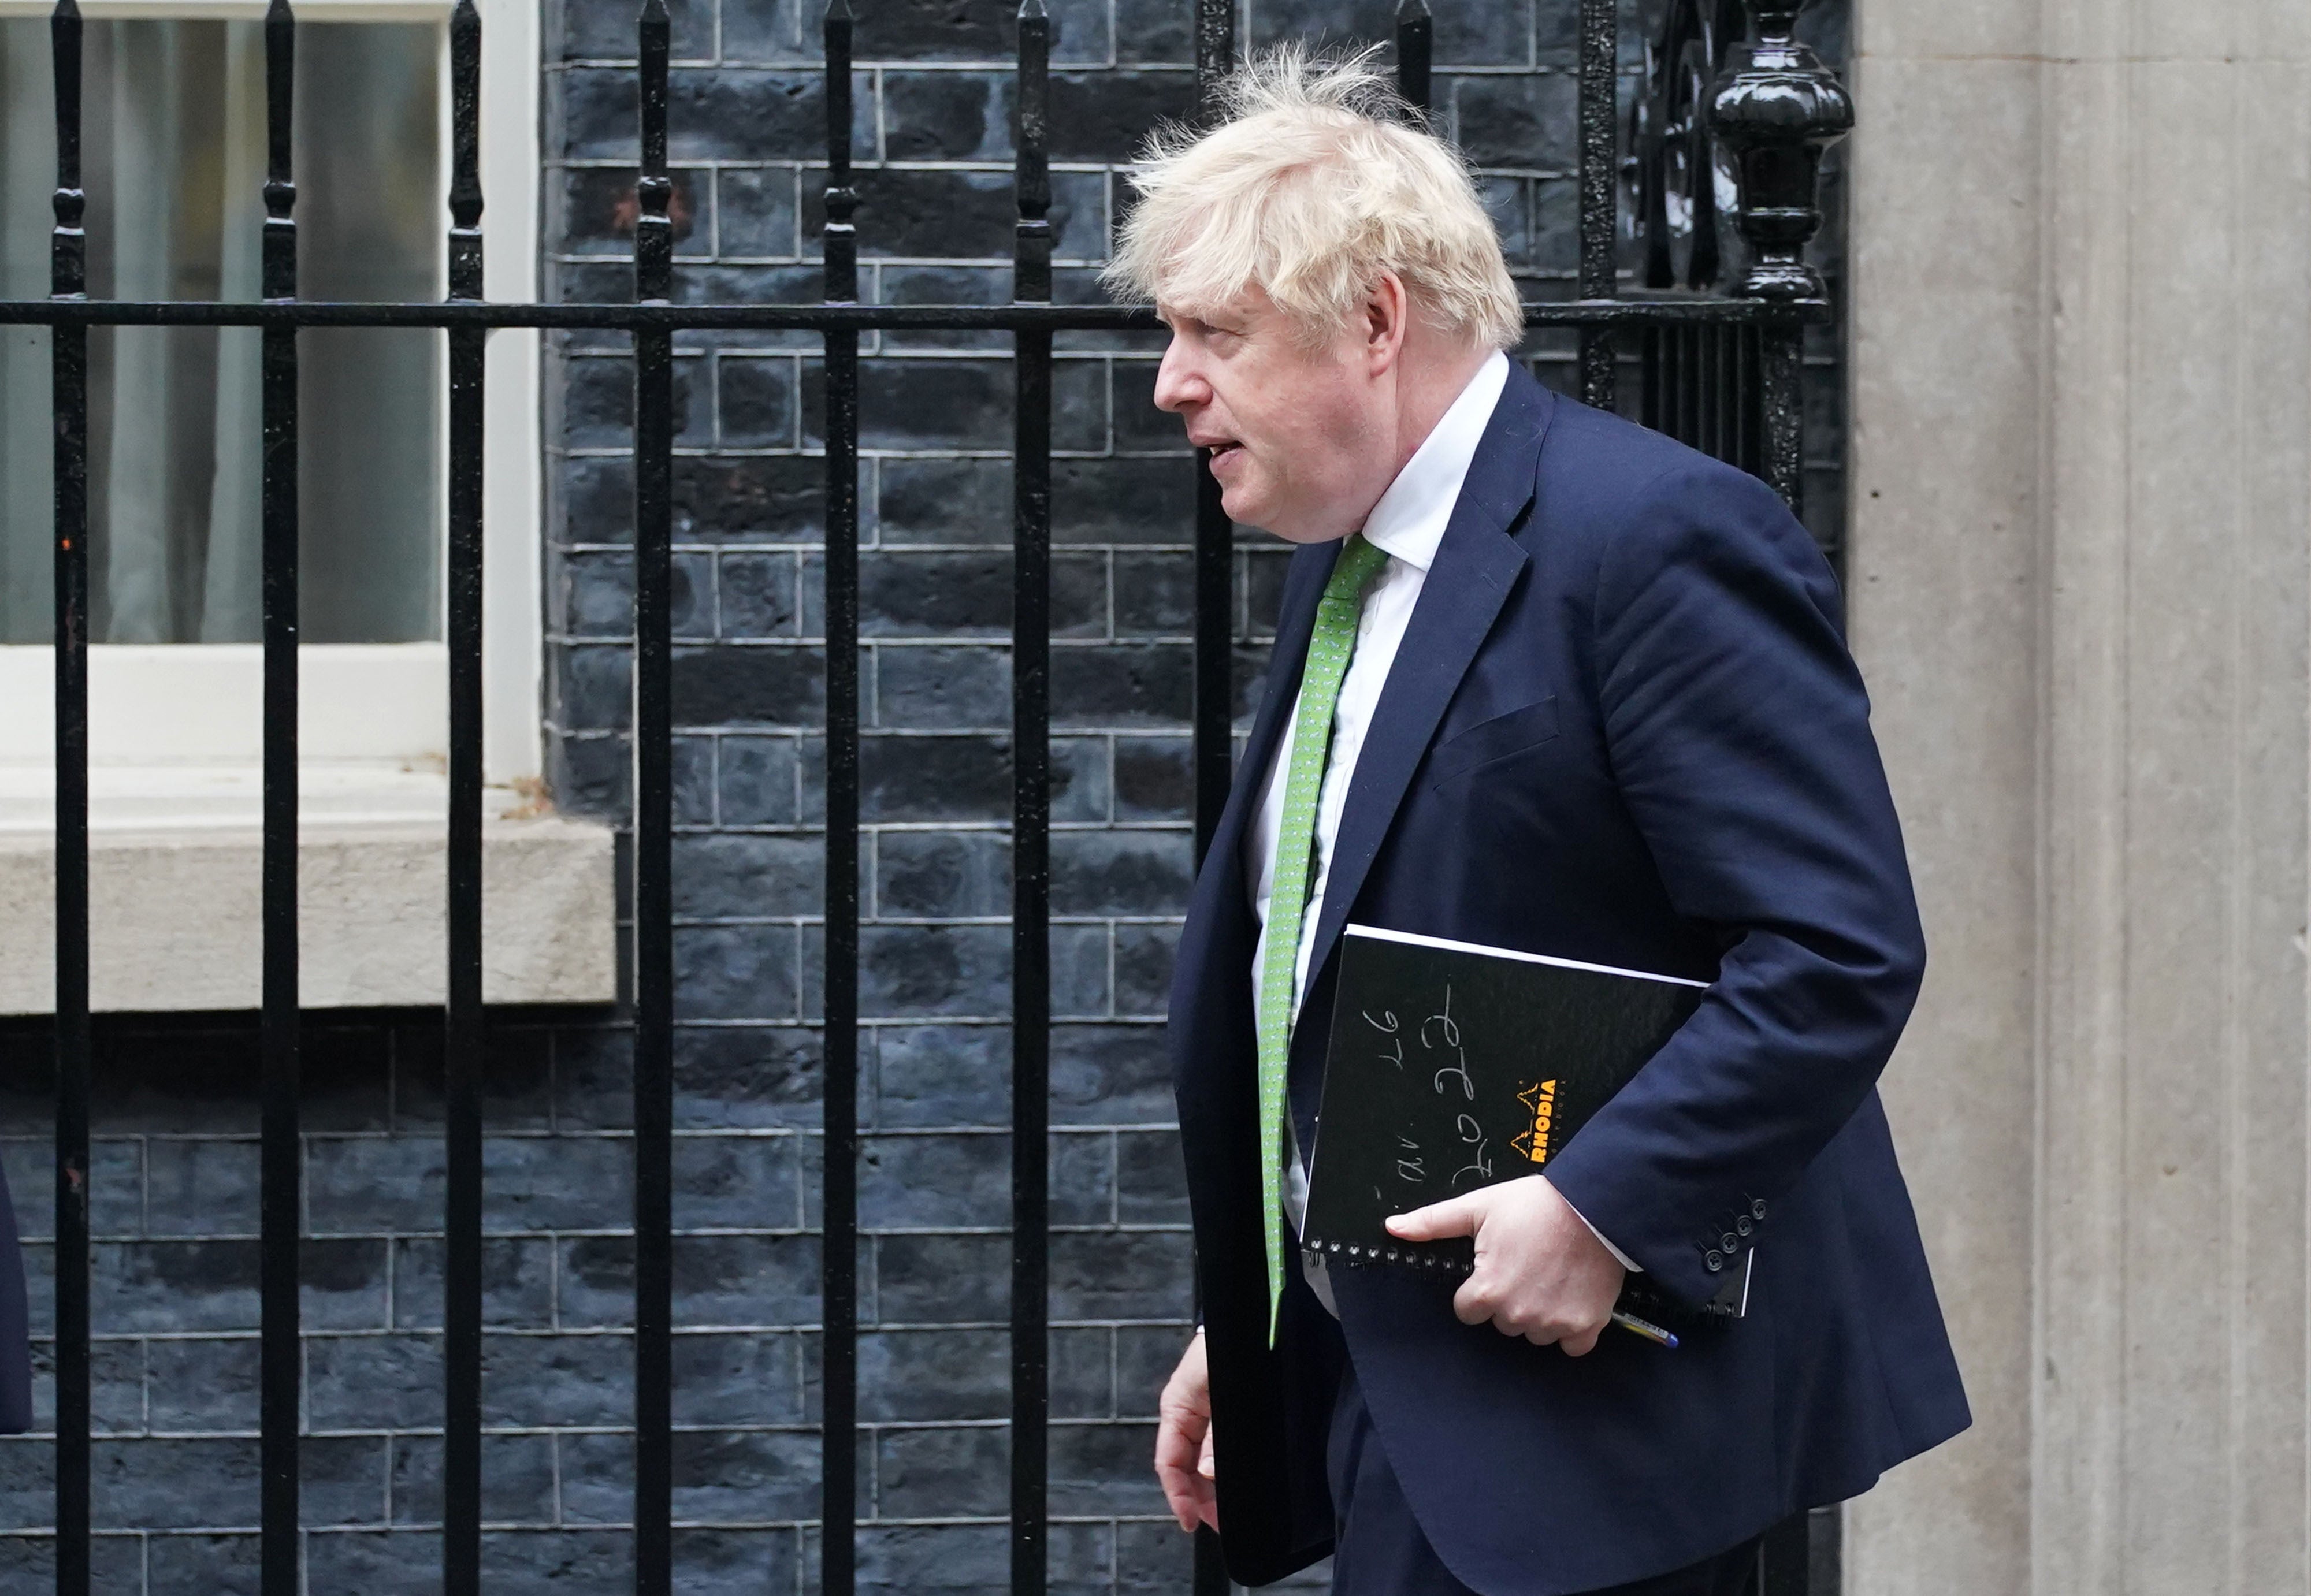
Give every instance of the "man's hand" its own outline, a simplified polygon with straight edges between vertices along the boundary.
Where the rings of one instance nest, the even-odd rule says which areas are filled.
[[[1401,1240],[1427,1241],[1466,1235],[1475,1238],[1475,1269],[1453,1298],[1456,1315],[1468,1325],[1490,1322],[1504,1335],[1521,1335],[1538,1345],[1557,1344],[1568,1356],[1583,1356],[1594,1347],[1618,1295],[1626,1272],[1583,1219],[1544,1177],[1538,1174],[1505,1182],[1389,1219],[1388,1229]]]
[[[1209,1386],[1204,1335],[1195,1335],[1161,1394],[1155,1463],[1160,1484],[1182,1531],[1193,1531],[1199,1523],[1218,1529],[1213,1457]]]

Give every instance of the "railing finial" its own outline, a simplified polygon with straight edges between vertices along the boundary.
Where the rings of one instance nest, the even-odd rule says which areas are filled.
[[[1853,100],[1837,78],[1792,31],[1806,0],[1751,0],[1755,38],[1747,64],[1721,76],[1712,94],[1712,119],[1718,139],[1734,157],[1740,191],[1740,226],[1754,257],[1738,291],[1744,297],[1772,299],[1818,298],[1827,291],[1823,279],[1803,258],[1804,248],[1821,226],[1818,178],[1822,152],[1850,131],[1853,122]]]

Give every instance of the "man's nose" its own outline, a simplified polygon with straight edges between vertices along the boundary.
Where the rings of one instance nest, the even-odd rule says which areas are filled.
[[[1194,367],[1179,337],[1175,334],[1160,363],[1154,389],[1154,404],[1166,413],[1177,413],[1190,406],[1209,402],[1209,388]]]

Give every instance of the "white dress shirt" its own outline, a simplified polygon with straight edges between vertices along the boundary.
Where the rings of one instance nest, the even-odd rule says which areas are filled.
[[[1508,381],[1508,360],[1497,351],[1484,362],[1376,503],[1361,531],[1365,539],[1390,557],[1364,592],[1356,642],[1339,690],[1314,825],[1312,878],[1293,988],[1293,1017],[1305,991],[1315,928],[1321,913],[1333,850],[1354,773],[1385,683],[1486,427]],[[1296,695],[1267,776],[1260,807],[1245,837],[1245,875],[1260,929],[1251,965],[1256,1014],[1266,955],[1276,850],[1300,709]],[[1288,1112],[1286,1130],[1289,1158],[1283,1199],[1295,1234],[1303,1226],[1306,1197],[1305,1164]],[[1329,1299],[1328,1285],[1311,1275],[1320,1298]],[[1606,1242],[1626,1269],[1635,1265]]]

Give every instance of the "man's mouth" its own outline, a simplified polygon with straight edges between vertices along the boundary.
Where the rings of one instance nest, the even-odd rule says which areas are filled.
[[[1216,471],[1223,460],[1231,458],[1241,451],[1242,445],[1234,440],[1221,439],[1208,445],[1210,465]]]

